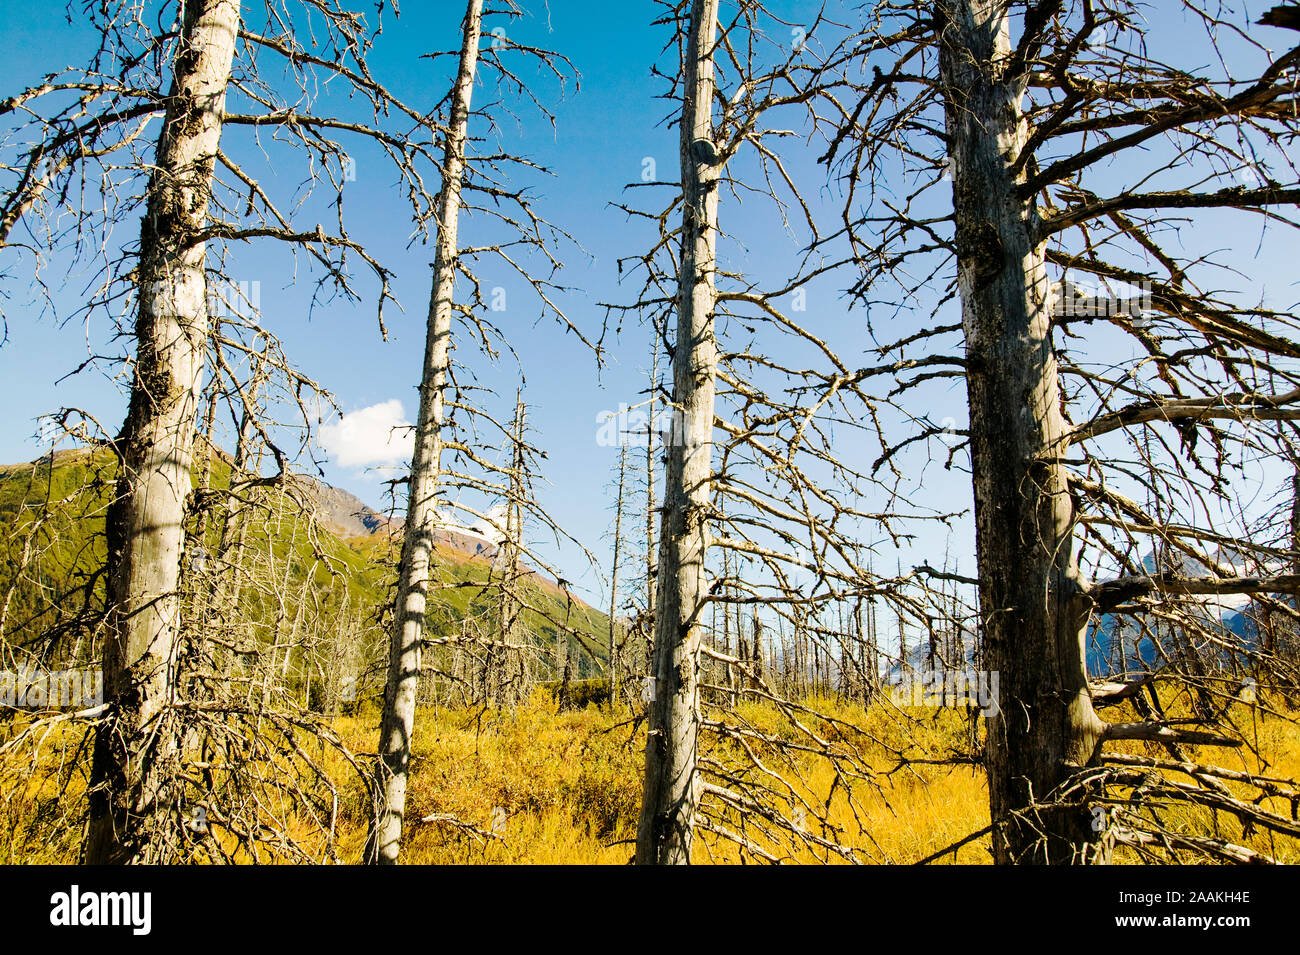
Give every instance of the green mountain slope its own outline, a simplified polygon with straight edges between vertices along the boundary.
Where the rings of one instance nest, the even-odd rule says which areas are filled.
[[[375,640],[379,609],[391,595],[399,543],[397,530],[350,495],[307,478],[295,478],[293,486],[240,490],[240,518],[222,533],[229,507],[229,465],[219,453],[213,460],[210,482],[215,506],[203,526],[192,521],[189,552],[207,559],[191,562],[185,574],[188,610],[198,621],[238,618],[247,637],[269,644],[299,631],[308,616],[320,631]],[[0,641],[59,658],[85,660],[95,653],[93,624],[103,599],[104,523],[115,479],[115,462],[106,452],[62,451],[30,463],[0,466]],[[577,677],[599,673],[605,657],[607,617],[542,576],[527,572],[518,585],[523,601],[532,606],[520,618],[516,637],[537,644],[541,659],[550,659],[559,632],[570,628],[569,652]],[[490,560],[447,544],[438,544],[427,629],[431,638],[455,634],[468,618],[493,621],[499,575]],[[314,505],[324,521],[308,520],[300,503]]]

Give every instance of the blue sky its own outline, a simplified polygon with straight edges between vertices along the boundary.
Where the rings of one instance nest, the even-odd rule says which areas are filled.
[[[512,40],[562,50],[576,62],[581,88],[538,82],[537,95],[557,116],[557,130],[521,105],[519,125],[502,124],[502,143],[558,171],[556,178],[535,177],[537,209],[590,249],[565,248],[563,284],[584,290],[561,298],[574,323],[594,337],[604,317],[598,301],[622,298],[612,256],[637,251],[635,246],[615,239],[625,216],[606,205],[621,198],[624,183],[640,180],[644,156],[654,156],[670,178],[676,172],[676,133],[658,126],[668,104],[655,100],[649,71],[662,43],[662,32],[649,29],[650,4],[605,5],[594,22],[589,3],[560,2],[529,20],[507,25]],[[300,369],[332,391],[345,414],[370,409],[373,422],[400,403],[407,421],[415,417],[432,251],[428,246],[406,248],[409,229],[400,200],[391,196],[392,177],[377,153],[358,148],[354,180],[344,187],[348,231],[395,271],[394,290],[405,311],[388,310],[389,342],[380,340],[374,315],[375,285],[361,274],[362,303],[321,305],[306,317],[307,290],[294,287],[290,263],[275,249],[236,250],[230,273],[238,282],[257,283],[262,315]],[[602,491],[616,452],[595,443],[597,413],[637,399],[649,332],[629,329],[598,382],[593,356],[549,319],[538,322],[539,310],[520,285],[499,276],[507,295],[507,311],[492,315],[520,353],[535,441],[549,453],[548,485],[537,488],[559,524],[597,548],[608,518]],[[126,405],[121,384],[94,370],[62,379],[93,350],[103,352],[110,331],[105,324],[62,325],[12,282],[6,285],[9,339],[0,350],[0,394],[8,413],[0,437],[0,461],[29,460],[39,453],[37,417],[64,405],[91,408],[110,430],[119,426]],[[397,94],[415,104],[436,102],[448,88],[450,58],[432,63],[421,54],[458,45],[462,3],[403,3],[401,20],[388,19],[373,56],[376,70]],[[94,38],[58,17],[33,17],[31,5],[6,1],[0,4],[0,30],[12,52],[0,68],[0,87],[9,92],[75,62]],[[383,440],[373,436],[343,450],[348,466],[327,462],[324,477],[378,508],[388,472],[365,469],[355,458]],[[513,401],[517,370],[509,354],[493,370],[465,345],[456,355]],[[82,288],[75,273],[55,298],[57,314],[70,313]],[[298,168],[269,182],[282,195],[297,182]],[[476,242],[476,217],[462,219],[462,240]],[[120,354],[126,341],[106,346]]]
[[[646,158],[654,159],[661,179],[676,177],[678,135],[663,122],[672,104],[660,98],[666,84],[650,75],[670,32],[650,24],[663,8],[647,2],[605,3],[553,0],[547,5],[524,1],[533,17],[517,24],[485,22],[487,32],[502,24],[512,40],[562,51],[580,72],[580,89],[539,80],[536,94],[556,115],[556,129],[521,104],[518,122],[501,122],[500,143],[556,171],[532,181],[538,209],[582,244],[561,250],[567,269],[558,281],[577,290],[558,298],[571,320],[592,338],[600,332],[604,301],[631,301],[636,285],[619,286],[615,259],[642,250],[647,234],[609,203],[650,201],[644,190],[624,192],[624,185],[641,180]],[[229,272],[235,280],[257,284],[264,323],[280,337],[296,365],[332,392],[350,424],[327,423],[324,477],[377,507],[382,506],[386,425],[415,415],[432,252],[428,246],[408,246],[409,219],[376,150],[356,149],[355,179],[346,183],[344,198],[349,234],[395,271],[394,291],[405,311],[388,310],[389,341],[381,341],[373,313],[375,286],[360,273],[361,303],[321,303],[308,315],[309,288],[282,251],[263,245],[235,250]],[[610,363],[598,377],[592,355],[540,311],[520,283],[488,267],[483,285],[505,289],[507,307],[494,317],[519,353],[534,440],[549,454],[538,495],[560,525],[592,549],[607,569],[612,477],[618,450],[597,442],[598,414],[641,400],[650,339],[648,329],[632,324],[610,346]],[[74,310],[86,278],[65,258],[55,258],[46,276],[69,279],[54,297],[55,312],[43,312],[21,281],[5,280],[8,339],[0,349],[0,399],[7,411],[0,437],[0,462],[28,460],[40,453],[36,419],[63,406],[85,407],[115,431],[125,410],[124,386],[98,368],[64,378],[91,353],[121,354],[128,346],[102,318],[87,325],[59,323]],[[420,59],[429,50],[456,48],[462,2],[404,2],[400,21],[388,17],[371,59],[375,72],[408,102],[430,106],[446,93],[452,59]],[[31,3],[0,0],[0,28],[9,56],[0,66],[0,92],[9,93],[54,70],[78,63],[95,38],[60,17],[33,16]],[[1208,239],[1228,247],[1281,306],[1294,301],[1295,240],[1273,234],[1257,258],[1259,230],[1226,223],[1222,231],[1187,238],[1189,245]],[[740,209],[723,196],[723,229],[749,225],[731,261],[757,274],[787,268],[800,242],[748,207]],[[810,308],[822,326],[835,329],[840,352],[849,363],[865,362],[869,341],[862,310],[850,311],[831,285],[822,286]],[[937,504],[963,508],[971,493],[965,474],[933,465],[910,476]],[[936,422],[966,420],[964,388],[948,382],[917,392],[925,406],[915,410]],[[466,344],[456,354],[508,403],[513,400],[518,368],[509,354],[490,367]],[[596,598],[603,586],[571,547],[556,548],[538,539],[584,594]],[[303,170],[274,156],[261,170],[278,195],[292,195]],[[916,546],[886,563],[940,562],[947,540],[926,530]],[[1171,17],[1153,41],[1179,45],[1198,29]],[[972,569],[969,526],[959,522],[951,547],[965,571]],[[479,216],[462,220],[462,241],[473,244],[491,230]],[[256,162],[247,134],[222,140],[225,147]],[[785,2],[774,5],[795,23],[817,4]],[[825,176],[810,154],[796,156],[794,168],[812,178]],[[834,192],[821,192],[824,208],[833,208]]]

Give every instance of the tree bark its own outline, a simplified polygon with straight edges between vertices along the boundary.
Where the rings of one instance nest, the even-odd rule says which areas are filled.
[[[508,482],[504,537],[498,547],[497,561],[501,566],[502,578],[498,606],[499,617],[498,636],[501,648],[488,650],[489,658],[496,661],[488,676],[496,688],[492,700],[498,705],[516,705],[526,690],[525,655],[508,648],[514,643],[521,610],[517,589],[520,575],[520,556],[523,538],[523,505],[525,494],[524,474],[527,463],[524,441],[526,410],[521,391],[517,390],[516,404],[512,428],[512,457]]]
[[[1092,710],[1085,668],[1084,630],[1089,610],[1078,579],[1072,536],[1075,519],[1064,464],[1067,428],[1062,415],[1043,247],[1032,243],[1038,219],[1033,203],[1019,198],[1011,166],[1027,138],[1021,107],[1025,80],[1008,74],[1010,9],[998,0],[943,0],[936,5],[942,83],[953,187],[959,289],[965,338],[981,610],[986,668],[1000,673],[1000,711],[990,722],[986,755],[996,863],[1066,863],[1083,861],[1094,836],[1085,807],[1037,809],[1073,772],[1094,762],[1102,726]]]
[[[654,696],[651,702],[642,805],[638,829],[636,859],[639,864],[689,864],[700,788],[696,765],[699,723],[699,651],[711,489],[711,467],[717,347],[714,335],[715,277],[719,167],[712,138],[713,54],[717,29],[718,0],[693,0],[683,70],[683,108],[680,129],[683,211],[673,386],[675,424],[667,457],[657,581],[657,596],[653,660]]]
[[[1292,462],[1293,472],[1291,483],[1290,546],[1296,556],[1292,562],[1292,572],[1300,576],[1300,461]]]
[[[372,864],[396,864],[400,851],[429,577],[436,517],[436,496],[439,482],[445,393],[448,377],[453,298],[458,250],[458,224],[468,123],[481,29],[482,0],[469,0],[465,15],[459,70],[453,92],[449,128],[445,144],[438,218],[437,242],[416,433],[408,490],[408,508],[392,629],[384,710],[380,733],[376,786],[376,809],[367,843],[366,858]]]
[[[92,772],[86,859],[91,864],[156,862],[165,850],[167,826],[179,815],[179,806],[168,805],[177,744],[169,713],[176,692],[174,663],[180,625],[178,587],[187,498],[191,490],[194,440],[208,334],[204,243],[194,241],[207,223],[215,164],[240,17],[238,0],[199,0],[185,5],[173,74],[141,228],[135,372],[128,412],[118,441],[119,473],[116,494],[107,518],[107,606],[104,675],[109,717],[97,732]]]
[[[608,691],[609,705],[612,712],[618,701],[619,669],[616,624],[618,581],[621,540],[621,530],[624,505],[624,496],[626,473],[627,449],[626,443],[621,443],[620,448],[619,471],[614,536],[613,561],[611,576],[610,606],[608,620]]]
[[[650,658],[653,644],[653,618],[656,601],[656,591],[657,559],[655,543],[656,494],[655,489],[655,446],[656,425],[655,412],[659,385],[658,362],[659,356],[657,337],[652,342],[652,362],[650,377],[646,454],[645,458],[646,476],[645,553],[646,568],[645,587],[646,594],[645,649],[644,662],[647,674],[651,670],[652,662]]]

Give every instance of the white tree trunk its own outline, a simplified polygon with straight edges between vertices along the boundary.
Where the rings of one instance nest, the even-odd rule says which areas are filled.
[[[618,488],[617,493],[609,615],[607,676],[609,703],[611,713],[618,701],[619,664],[618,655],[616,623],[619,566],[621,543],[621,530],[624,505],[624,495],[626,472],[627,448],[626,443],[621,443],[620,448]]]
[[[167,805],[166,792],[177,742],[169,726],[169,707],[175,692],[174,658],[179,626],[178,584],[183,547],[186,500],[191,488],[193,448],[208,332],[204,244],[193,239],[206,226],[215,164],[240,17],[238,0],[199,0],[186,4],[168,99],[141,229],[135,373],[128,413],[118,443],[120,467],[116,495],[108,516],[107,622],[103,669],[110,716],[97,732],[86,855],[88,863],[150,862],[159,859],[175,807]]]
[[[440,469],[445,392],[448,375],[454,287],[458,249],[458,223],[468,121],[481,31],[482,0],[469,0],[463,26],[463,40],[444,155],[442,191],[439,198],[437,243],[418,416],[408,492],[408,506],[391,639],[384,712],[380,732],[376,808],[366,851],[367,861],[380,864],[396,864],[400,850],[418,684]]]
[[[683,79],[684,95],[680,142],[683,197],[682,251],[679,270],[678,319],[674,356],[674,420],[667,455],[658,573],[652,674],[653,686],[636,857],[638,864],[689,864],[700,788],[697,772],[700,618],[703,597],[712,475],[711,465],[717,347],[714,335],[715,277],[719,166],[711,163],[716,157],[711,116],[714,87],[713,52],[717,30],[718,0],[693,0]]]

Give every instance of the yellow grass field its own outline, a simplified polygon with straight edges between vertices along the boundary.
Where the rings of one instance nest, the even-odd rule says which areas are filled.
[[[541,690],[516,711],[425,709],[418,714],[403,861],[409,864],[627,864],[632,856],[640,794],[644,724],[635,725],[631,714],[594,708],[561,713]],[[875,773],[871,780],[839,781],[829,760],[805,753],[785,765],[782,774],[811,805],[825,808],[826,820],[865,862],[911,864],[989,825],[983,772],[975,765],[899,765],[898,755],[936,760],[965,746],[966,715],[952,708],[907,713],[876,706],[867,713],[832,699],[806,700],[808,707],[857,727],[861,733],[805,716],[800,721],[837,746],[850,746]],[[65,724],[52,728],[37,745],[37,772],[17,764],[13,753],[0,778],[0,863],[75,862],[84,818],[85,731]],[[1293,722],[1242,703],[1231,715],[1258,744],[1259,759],[1246,748],[1197,749],[1198,758],[1231,769],[1282,778],[1300,778],[1300,740]],[[1179,804],[1160,809],[1165,825],[1242,844],[1287,863],[1300,863],[1300,841],[1263,830],[1245,831],[1235,818]],[[339,784],[338,853],[343,862],[360,861],[366,829],[367,799],[360,779],[348,777],[345,760],[324,751],[323,762]],[[374,750],[376,714],[366,711],[338,719],[336,729],[353,754]],[[799,739],[787,719],[768,705],[742,704],[737,713],[750,727],[789,740]],[[740,862],[736,845],[706,831],[696,840],[695,861],[702,864]],[[987,864],[990,860],[986,835],[935,861],[943,863]],[[738,765],[739,748],[710,736],[702,752],[728,765]],[[754,836],[786,862],[825,862],[824,853],[785,850]],[[1111,750],[1168,757],[1153,743],[1125,743]],[[1261,808],[1294,819],[1290,801],[1273,796]],[[1121,847],[1115,862],[1133,862],[1135,857]],[[312,842],[311,828],[303,824],[297,835]],[[776,808],[791,816],[790,804]]]

